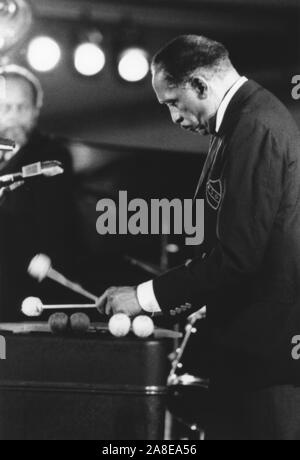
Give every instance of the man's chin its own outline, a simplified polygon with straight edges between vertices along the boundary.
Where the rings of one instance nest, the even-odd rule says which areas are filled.
[[[194,130],[194,133],[202,136],[208,136],[210,134],[208,129],[205,127],[199,127]]]
[[[27,143],[28,139],[28,135],[30,135],[23,129],[13,128],[11,129],[7,129],[0,132],[0,137],[14,141],[17,145],[22,146],[23,146]]]
[[[0,151],[0,167],[3,164],[8,162],[18,153],[19,149],[15,149],[15,151],[11,152],[6,152]]]

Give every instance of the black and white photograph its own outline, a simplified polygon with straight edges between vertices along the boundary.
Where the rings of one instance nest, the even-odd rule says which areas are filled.
[[[300,441],[300,0],[0,0],[0,441],[96,441],[90,453],[98,456],[145,457],[150,455],[199,456],[202,441]]]

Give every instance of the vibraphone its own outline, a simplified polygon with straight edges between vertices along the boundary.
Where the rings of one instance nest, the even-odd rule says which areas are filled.
[[[82,336],[67,335],[63,336],[51,335],[47,323],[25,323],[17,325],[0,325],[0,335],[6,339],[6,360],[0,360],[0,439],[5,440],[145,440],[163,440],[167,382],[167,378],[170,367],[167,356],[171,349],[174,336],[172,332],[156,329],[154,336],[144,341],[133,336],[120,339],[112,337],[104,324],[93,324],[89,332]]]

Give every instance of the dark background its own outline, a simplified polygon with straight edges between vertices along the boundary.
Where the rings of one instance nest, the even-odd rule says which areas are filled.
[[[166,244],[172,241],[155,237],[137,238],[124,241],[117,237],[101,238],[96,233],[96,202],[103,197],[117,197],[118,190],[129,190],[133,197],[147,198],[156,197],[192,197],[207,151],[208,139],[181,131],[171,123],[168,111],[157,103],[151,84],[151,77],[137,84],[129,84],[121,81],[117,74],[117,56],[126,43],[127,32],[131,31],[139,43],[152,55],[169,40],[180,34],[191,33],[202,34],[221,41],[230,49],[233,62],[241,74],[254,79],[277,95],[290,109],[300,125],[300,103],[292,99],[292,77],[300,73],[300,0],[203,0],[30,0],[34,10],[34,23],[27,37],[15,51],[14,60],[26,66],[26,51],[29,40],[36,35],[50,35],[58,41],[62,50],[62,60],[52,72],[38,75],[45,91],[45,102],[40,123],[41,129],[62,136],[71,151],[76,175],[76,196],[84,236],[82,240],[89,272],[94,274],[94,283],[100,277],[98,265],[115,254],[129,254],[156,264],[166,265]],[[89,78],[78,75],[72,66],[72,56],[82,32],[87,29],[97,29],[102,33],[107,62],[106,66],[99,76]],[[184,251],[174,256],[169,254],[169,264],[173,265],[187,257]],[[138,280],[130,275],[128,282]]]
[[[121,239],[117,237],[100,238],[96,232],[96,202],[103,197],[117,197],[118,190],[128,190],[133,197],[147,198],[158,197],[192,197],[207,151],[208,139],[183,132],[171,124],[168,112],[158,104],[152,89],[150,76],[140,84],[126,84],[118,78],[116,70],[117,55],[125,43],[124,26],[134,31],[140,43],[151,55],[168,41],[180,34],[191,33],[202,34],[221,41],[230,49],[233,62],[241,74],[254,79],[277,95],[289,108],[300,126],[300,103],[292,100],[292,77],[300,73],[300,0],[108,0],[30,0],[34,10],[34,24],[28,36],[15,52],[14,61],[26,65],[26,52],[28,41],[35,35],[51,35],[58,41],[63,51],[62,61],[52,72],[38,75],[45,91],[45,103],[42,113],[40,126],[44,130],[61,136],[70,149],[76,174],[76,202],[81,216],[82,246],[86,255],[83,268],[89,279],[88,287],[101,290],[104,284],[137,283],[151,277],[141,271],[130,270],[119,258],[127,254],[163,266],[176,264],[188,256],[183,248],[176,254],[166,254],[166,244],[175,241],[151,237]],[[72,54],[84,28],[97,28],[103,35],[107,61],[105,69],[96,77],[88,78],[77,75],[72,65]],[[110,275],[105,274],[106,261],[110,261]]]
[[[253,78],[272,91],[288,104],[300,123],[300,103],[293,102],[291,96],[291,77],[300,73],[300,32],[299,27],[300,5],[298,0],[145,0],[31,0],[35,13],[35,21],[28,38],[37,34],[49,34],[57,39],[63,51],[62,61],[53,72],[39,75],[46,93],[45,106],[42,116],[42,126],[60,134],[87,140],[124,145],[159,148],[188,152],[205,152],[207,147],[207,141],[193,135],[183,133],[171,125],[166,110],[157,104],[151,86],[151,77],[139,84],[127,84],[118,79],[116,71],[116,57],[124,41],[124,23],[134,31],[140,43],[152,54],[169,40],[180,34],[189,33],[203,34],[224,42],[231,52],[233,62],[241,73]],[[94,78],[84,78],[77,74],[72,68],[72,54],[81,32],[85,27],[96,28],[103,34],[107,65],[101,74]],[[19,62],[25,62],[21,52],[26,50],[26,41],[15,54]],[[84,167],[82,157],[76,159],[78,168]]]

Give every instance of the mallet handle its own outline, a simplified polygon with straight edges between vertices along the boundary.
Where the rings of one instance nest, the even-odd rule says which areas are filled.
[[[93,304],[75,304],[73,305],[43,305],[43,310],[59,310],[78,309],[90,309],[95,308],[95,305]]]
[[[49,271],[47,276],[54,281],[75,292],[95,302],[95,304],[98,300],[98,297],[92,294],[86,290],[81,286],[80,285],[69,280],[60,273],[54,269],[52,267]]]

